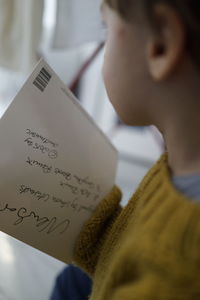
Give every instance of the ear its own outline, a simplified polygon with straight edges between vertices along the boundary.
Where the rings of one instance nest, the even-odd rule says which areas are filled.
[[[184,51],[185,41],[185,35],[186,35],[184,26],[181,20],[181,18],[173,7],[166,5],[156,5],[153,13],[156,24],[158,29],[157,31],[153,29],[148,40],[147,47],[147,57],[149,69],[151,75],[154,80],[160,81],[169,77],[171,73],[173,73],[177,67],[180,61]]]

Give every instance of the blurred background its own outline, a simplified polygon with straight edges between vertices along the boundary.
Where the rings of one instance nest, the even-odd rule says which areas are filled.
[[[101,69],[103,60],[106,31],[101,22],[100,9],[101,0],[0,0],[0,115],[1,117],[40,58],[43,57],[51,66],[77,97],[83,106],[116,147],[119,153],[119,161],[116,182],[121,188],[123,192],[123,206],[127,203],[128,199],[135,190],[146,172],[159,157],[164,150],[163,139],[155,127],[127,127],[120,122],[107,97],[102,78]],[[49,299],[57,274],[66,266],[55,259],[0,232],[0,300],[45,300]]]

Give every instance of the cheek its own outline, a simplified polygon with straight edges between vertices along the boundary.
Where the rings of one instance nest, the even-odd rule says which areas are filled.
[[[119,63],[118,56],[118,55],[113,44],[112,43],[108,43],[106,46],[105,51],[103,64],[102,69],[102,73],[105,86],[106,89],[109,97],[112,102],[112,93],[113,89],[116,89],[116,82],[115,82],[118,76]]]
[[[103,79],[106,86],[107,84],[109,71],[110,65],[109,61],[110,63],[109,55],[108,55],[109,53],[107,43],[106,45],[104,55],[102,70]]]
[[[124,99],[124,91],[126,84],[122,78],[127,76],[126,75],[122,69],[122,67],[119,60],[118,59],[118,55],[115,53],[107,51],[108,49],[107,49],[104,57],[104,61],[102,69],[102,73],[104,82],[108,97],[120,119],[126,122],[126,121],[123,115],[124,115],[127,109],[126,108],[126,99]]]
[[[123,72],[124,72],[124,63],[123,58],[125,54],[124,48],[124,44],[126,39],[126,34],[124,29],[123,26],[114,24],[110,29],[108,29],[107,39],[104,56],[104,60],[102,70],[103,77],[105,85],[106,88],[108,93],[112,90],[116,88],[116,84],[118,85],[119,74]]]
[[[141,98],[141,94],[144,89],[142,88],[143,79],[140,73],[142,68],[142,64],[138,57],[133,61],[132,56],[129,52],[124,49],[124,46],[113,44],[112,45],[108,44],[105,50],[103,66],[102,67],[102,73],[104,82],[108,97],[120,119],[125,123],[129,125],[133,125],[131,120],[137,121],[137,114],[139,115],[141,109],[143,96]],[[137,58],[138,59],[140,63],[137,62]],[[134,69],[132,66],[133,63]]]
[[[111,77],[110,72],[110,68],[109,59],[108,61],[106,55],[104,55],[104,59],[102,69],[102,73],[103,79],[107,93],[108,93],[110,80]]]
[[[106,91],[109,99],[112,104],[113,104],[115,109],[116,109],[116,98],[114,95],[116,91],[117,93],[116,87],[116,83],[115,81],[116,79],[114,75],[114,67],[112,62],[112,58],[108,58],[110,57],[106,54],[104,58],[104,61],[102,69],[102,74]]]

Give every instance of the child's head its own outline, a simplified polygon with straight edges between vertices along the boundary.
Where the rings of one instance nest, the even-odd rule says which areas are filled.
[[[188,109],[193,109],[197,103],[195,97],[199,91],[200,81],[199,77],[200,73],[200,0],[104,0],[103,7],[103,18],[108,29],[103,72],[104,79],[108,95],[115,108],[122,120],[131,125],[147,125],[154,124],[162,129],[166,116],[170,117],[174,112],[174,115],[182,111],[188,112]],[[200,109],[200,101],[198,103]]]

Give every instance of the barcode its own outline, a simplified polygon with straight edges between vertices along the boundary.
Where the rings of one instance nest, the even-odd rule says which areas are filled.
[[[51,75],[45,68],[42,68],[40,72],[33,82],[34,85],[42,92],[44,91],[48,84],[52,76]]]

